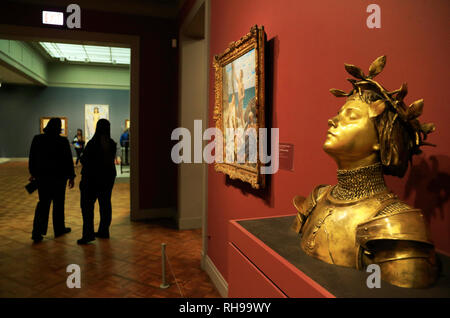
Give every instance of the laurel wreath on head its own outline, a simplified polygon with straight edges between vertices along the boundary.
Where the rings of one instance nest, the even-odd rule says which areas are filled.
[[[425,145],[436,146],[430,143],[425,142],[427,135],[435,131],[435,124],[431,123],[420,123],[418,117],[422,114],[424,105],[423,99],[419,99],[408,106],[404,103],[404,99],[408,92],[407,83],[403,83],[399,89],[390,92],[377,82],[373,78],[379,74],[384,69],[386,62],[386,56],[380,56],[370,65],[368,75],[365,75],[363,71],[357,66],[350,64],[344,64],[346,71],[356,79],[351,78],[347,79],[352,85],[352,90],[348,93],[342,90],[333,88],[329,90],[335,97],[348,97],[358,93],[361,97],[363,91],[372,91],[381,96],[386,103],[390,106],[392,111],[396,112],[396,118],[398,118],[409,127],[415,136],[415,153],[421,153],[419,147]]]

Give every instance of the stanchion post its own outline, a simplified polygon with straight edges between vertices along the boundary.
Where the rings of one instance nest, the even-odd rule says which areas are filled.
[[[167,284],[166,280],[165,265],[166,255],[165,251],[166,245],[165,243],[162,243],[161,246],[162,265],[162,283],[160,286],[161,289],[165,289],[169,287],[171,285]]]

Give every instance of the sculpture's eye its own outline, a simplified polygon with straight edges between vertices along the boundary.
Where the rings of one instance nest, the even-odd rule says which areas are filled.
[[[348,109],[347,109],[345,113],[346,117],[350,120],[356,120],[360,118],[360,114],[359,113],[356,109],[350,108]]]

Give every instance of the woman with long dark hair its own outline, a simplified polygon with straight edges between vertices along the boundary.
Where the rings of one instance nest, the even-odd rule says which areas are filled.
[[[86,244],[96,239],[94,237],[105,238],[109,238],[109,229],[111,222],[112,215],[111,196],[116,174],[116,170],[114,161],[116,154],[116,143],[110,138],[110,122],[105,119],[100,119],[97,123],[95,134],[92,139],[88,142],[80,160],[82,165],[80,188],[81,196],[81,207],[83,219],[83,231],[82,238],[77,241],[78,244]],[[100,217],[100,222],[98,232],[94,232],[94,205],[97,198],[99,203]]]

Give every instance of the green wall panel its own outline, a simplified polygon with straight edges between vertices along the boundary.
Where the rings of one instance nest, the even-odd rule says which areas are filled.
[[[45,85],[47,84],[47,60],[25,43],[23,42],[12,40],[8,40],[0,39],[0,59],[14,68],[21,73],[25,74],[38,82]]]
[[[0,59],[16,69],[19,74],[24,74],[32,78],[36,82],[46,86],[82,88],[128,89],[130,88],[130,71],[129,67],[102,65],[90,65],[62,63],[58,61],[50,62],[31,46],[24,42],[12,40],[0,39]]]

